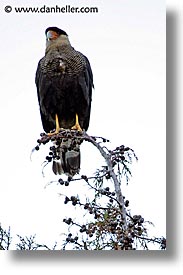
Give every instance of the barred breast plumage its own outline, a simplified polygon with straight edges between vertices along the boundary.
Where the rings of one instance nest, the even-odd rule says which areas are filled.
[[[86,67],[86,58],[79,52],[75,50],[69,45],[65,45],[67,46],[61,46],[49,52],[41,59],[40,64],[41,69],[43,73],[48,75],[49,77],[53,77],[67,73],[67,76],[76,76],[83,72]]]

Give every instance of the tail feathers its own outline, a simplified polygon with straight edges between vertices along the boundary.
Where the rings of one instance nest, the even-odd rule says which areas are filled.
[[[53,162],[52,169],[55,175],[60,175],[64,173],[64,170],[63,169],[60,161],[56,161],[54,160]]]
[[[79,145],[77,145],[73,148],[71,150],[71,140],[67,140],[67,141],[62,142],[59,147],[59,155],[60,159],[58,160],[54,160],[53,163],[52,169],[54,173],[54,174],[58,175],[65,174],[71,177],[72,177],[80,171],[80,150]]]
[[[74,175],[79,173],[80,169],[80,151],[70,150],[72,151],[67,151],[65,154],[65,173],[71,176],[75,176]]]

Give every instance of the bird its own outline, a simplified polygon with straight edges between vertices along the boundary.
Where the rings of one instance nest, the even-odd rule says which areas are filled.
[[[75,130],[80,132],[88,130],[90,118],[92,95],[92,91],[94,87],[93,80],[93,75],[90,63],[86,56],[72,47],[67,33],[63,30],[57,27],[49,27],[45,30],[46,40],[46,44],[45,55],[39,60],[36,72],[35,81],[37,89],[37,94],[42,124],[44,131],[49,135],[58,134],[61,129],[66,129]],[[71,140],[68,139],[60,144],[60,154],[59,159],[53,161],[52,169],[55,175],[65,174],[71,177],[80,172],[80,146],[70,149]]]

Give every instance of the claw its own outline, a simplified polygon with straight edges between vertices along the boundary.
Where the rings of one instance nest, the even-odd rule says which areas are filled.
[[[58,134],[61,129],[59,124],[58,115],[56,114],[55,116],[56,128],[54,132],[52,132],[48,133],[48,136],[52,136],[56,134]]]
[[[75,125],[70,129],[75,130],[82,132],[82,130],[79,123],[78,115],[76,112],[76,118]]]

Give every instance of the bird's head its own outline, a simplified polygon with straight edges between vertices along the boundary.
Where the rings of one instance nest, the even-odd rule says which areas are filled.
[[[49,40],[53,40],[57,39],[60,35],[68,36],[66,32],[56,27],[48,27],[45,32],[46,36],[46,38],[49,42]]]
[[[46,45],[47,47],[51,45],[51,44],[56,42],[57,41],[58,41],[63,44],[65,44],[65,42],[69,43],[68,36],[66,32],[56,27],[49,27],[45,30],[46,40]]]

